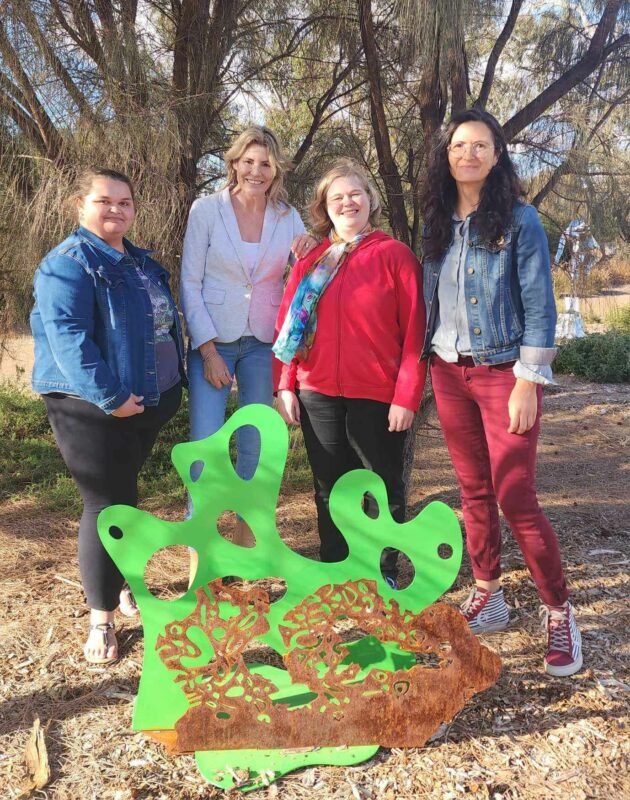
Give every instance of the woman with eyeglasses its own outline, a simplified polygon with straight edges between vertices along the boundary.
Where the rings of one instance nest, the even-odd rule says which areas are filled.
[[[318,183],[310,209],[315,234],[324,237],[320,245],[296,263],[290,275],[277,318],[273,365],[279,412],[288,424],[301,425],[314,483],[322,562],[341,562],[348,556],[348,544],[330,516],[329,497],[335,482],[349,470],[368,468],[381,477],[387,490],[390,514],[400,524],[405,520],[405,485],[403,479],[403,455],[408,432],[421,401],[427,365],[419,360],[425,319],[421,293],[421,269],[417,257],[408,247],[377,228],[381,210],[377,189],[363,169],[355,162],[344,160],[328,171]],[[391,589],[397,589],[398,551],[386,547],[381,559],[382,578]],[[377,506],[367,497],[365,511],[376,517]]]
[[[424,205],[424,289],[428,323],[422,355],[430,359],[431,377],[441,426],[460,485],[467,544],[476,584],[461,609],[474,633],[503,630],[510,620],[500,581],[501,535],[498,511],[500,507],[515,536],[542,601],[540,611],[547,634],[545,670],[554,677],[575,674],[582,666],[581,638],[572,610],[555,532],[538,504],[535,482],[536,451],[539,432],[543,385],[551,382],[556,318],[547,238],[535,208],[521,201],[522,191],[499,122],[487,112],[472,109],[456,114],[438,138],[430,157]]]

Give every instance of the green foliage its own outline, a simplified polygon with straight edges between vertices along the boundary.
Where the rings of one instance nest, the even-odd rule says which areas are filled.
[[[81,504],[79,494],[58,450],[48,422],[45,407],[41,399],[14,383],[1,383],[0,388],[0,435],[3,445],[0,451],[0,502],[31,498],[40,508],[50,510],[66,510],[70,516],[80,514]],[[181,408],[173,419],[162,431],[139,477],[139,491],[142,507],[152,510],[168,510],[180,507],[184,501],[184,491],[171,463],[171,451],[174,445],[188,440],[188,404],[186,393]],[[284,478],[286,488],[304,488],[310,484],[311,476],[300,428],[290,431],[289,451]],[[228,417],[236,409],[236,400],[232,395],[228,408]],[[231,456],[235,459],[234,445],[232,441]]]
[[[0,451],[0,501],[15,500],[29,496],[35,497],[46,508],[70,507],[73,511],[78,507],[78,496],[66,470],[49,427],[43,402],[16,385],[5,383],[0,385],[0,435],[3,445]]]
[[[569,373],[599,383],[621,383],[630,382],[630,333],[620,333],[615,330],[604,334],[592,334],[585,337],[569,340],[562,344],[554,362],[554,370],[558,373]]]
[[[630,306],[613,308],[605,317],[605,322],[610,329],[621,334],[630,335]]]

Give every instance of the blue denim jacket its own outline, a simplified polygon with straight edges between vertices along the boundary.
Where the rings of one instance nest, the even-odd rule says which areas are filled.
[[[503,238],[495,246],[483,243],[474,228],[474,217],[471,221],[469,247],[465,262],[465,276],[464,289],[472,355],[476,364],[498,364],[519,359],[526,363],[542,365],[550,364],[556,352],[554,345],[556,311],[552,285],[548,241],[536,210],[533,206],[518,202],[514,206],[512,221]],[[446,256],[446,252],[439,260],[424,259],[424,293],[427,316],[427,326],[422,357],[428,357],[435,328],[438,308],[437,288],[441,269]]]
[[[31,326],[34,338],[35,354],[32,382],[33,391],[44,394],[60,392],[81,397],[109,413],[117,408],[133,393],[144,397],[143,405],[156,406],[160,398],[157,383],[153,316],[150,298],[128,256],[116,250],[90,231],[80,227],[43,259],[35,274],[34,283],[35,304],[31,316]],[[125,240],[125,246],[149,278],[165,289],[173,308],[175,323],[173,333],[177,346],[182,378],[185,382],[182,335],[177,309],[168,288],[168,272],[156,261],[149,257],[149,251],[138,248]]]

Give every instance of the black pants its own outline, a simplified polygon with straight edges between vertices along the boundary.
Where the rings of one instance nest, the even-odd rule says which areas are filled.
[[[43,395],[53,433],[64,460],[79,489],[84,505],[79,531],[79,562],[83,586],[89,607],[98,610],[113,611],[118,605],[118,596],[125,580],[105,550],[98,535],[96,522],[100,511],[113,504],[138,505],[137,479],[139,472],[149,454],[161,427],[173,417],[180,405],[182,389],[181,383],[161,395],[159,406],[146,407],[143,413],[125,418],[108,415],[95,405],[78,398],[61,395]]]
[[[405,488],[403,480],[403,455],[407,432],[388,432],[389,404],[372,400],[329,396],[314,391],[301,391],[299,395],[302,429],[308,457],[313,474],[320,541],[320,556],[322,561],[331,562],[343,560],[348,554],[348,546],[339,529],[334,525],[329,512],[329,497],[333,486],[340,477],[353,469],[364,468],[371,470],[381,477],[385,484],[388,494],[390,512],[396,522],[405,522]],[[387,547],[380,564],[384,575],[396,576],[398,551]],[[370,508],[370,496],[366,495],[366,514],[376,517],[378,510]]]

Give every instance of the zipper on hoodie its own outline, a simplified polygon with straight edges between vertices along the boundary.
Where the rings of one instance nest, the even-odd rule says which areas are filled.
[[[338,396],[343,396],[340,378],[341,341],[341,296],[346,274],[347,260],[341,267],[342,271],[340,278],[337,302],[338,332],[337,343],[337,349],[336,380],[338,392]]]

